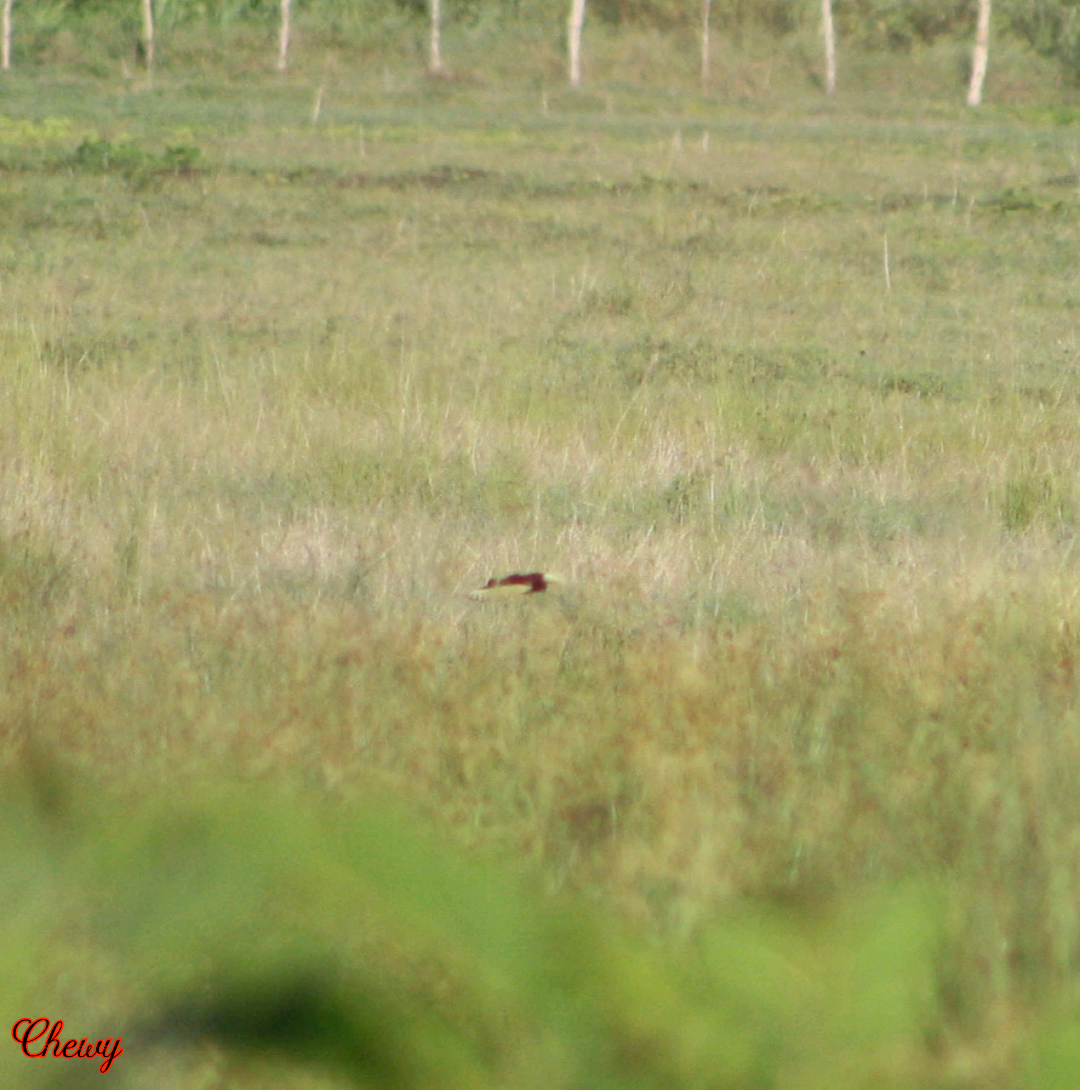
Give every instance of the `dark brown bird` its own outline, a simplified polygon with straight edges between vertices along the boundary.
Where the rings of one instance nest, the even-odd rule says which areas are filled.
[[[490,578],[483,588],[470,592],[469,596],[477,600],[484,600],[489,598],[514,596],[544,592],[549,586],[563,581],[559,576],[540,572],[515,573],[499,578]]]

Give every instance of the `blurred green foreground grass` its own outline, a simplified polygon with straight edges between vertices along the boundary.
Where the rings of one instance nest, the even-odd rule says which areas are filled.
[[[1011,1030],[985,1054],[951,1039],[943,989],[951,938],[948,886],[930,881],[863,893],[846,901],[743,905],[711,920],[689,945],[652,947],[581,899],[541,897],[492,867],[463,862],[388,802],[340,809],[274,787],[216,787],[164,797],[83,788],[39,762],[32,775],[5,783],[2,853],[5,925],[0,974],[6,1009],[22,1016],[64,1018],[67,1036],[122,1036],[124,1048],[109,1076],[125,1085],[476,1087],[930,1087],[999,1085],[1001,1050],[1016,1050]],[[15,1045],[0,1052],[5,1086],[93,1086],[100,1077],[84,1060],[26,1060]],[[1068,1022],[1021,1057],[1029,1086],[1059,1086],[1077,1056],[1074,1024]]]

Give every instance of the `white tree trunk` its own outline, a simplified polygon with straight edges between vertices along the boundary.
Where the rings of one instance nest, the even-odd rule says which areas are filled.
[[[832,7],[832,0],[822,0],[822,30],[824,39],[825,57],[825,90],[828,95],[834,94],[836,86],[836,51],[835,32]]]
[[[153,0],[141,0],[142,20],[142,43],[146,68],[148,75],[148,80],[152,80],[154,57],[154,31]]]
[[[704,91],[707,87],[709,79],[710,45],[710,21],[712,0],[703,0],[702,11],[701,56],[701,85]]]
[[[585,17],[586,0],[571,0],[568,27],[569,75],[572,88],[578,88],[581,83],[581,47],[583,26]]]
[[[976,32],[971,78],[967,96],[967,105],[976,106],[981,104],[984,83],[987,69],[991,12],[991,0],[978,0]]]
[[[436,75],[444,73],[444,68],[441,53],[441,0],[430,0],[430,25],[429,72]]]
[[[280,0],[280,23],[279,46],[277,65],[279,71],[287,70],[288,56],[291,34],[291,0]]]
[[[11,53],[11,14],[13,0],[4,0],[2,12],[2,42],[0,42],[0,69],[5,71],[10,69]]]

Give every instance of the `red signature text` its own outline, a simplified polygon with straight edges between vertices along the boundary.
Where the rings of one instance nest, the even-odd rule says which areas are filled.
[[[27,1057],[40,1058],[45,1057],[51,1049],[53,1057],[62,1058],[103,1059],[98,1071],[103,1074],[108,1071],[114,1059],[123,1052],[121,1038],[98,1040],[95,1044],[86,1039],[70,1039],[61,1044],[60,1038],[63,1028],[63,1020],[52,1021],[46,1018],[31,1019],[23,1017],[13,1025],[12,1036]]]

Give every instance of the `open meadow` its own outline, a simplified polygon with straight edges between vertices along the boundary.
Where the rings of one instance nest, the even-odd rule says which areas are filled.
[[[12,1040],[0,1052],[0,1080],[11,1086],[295,1087],[1046,1088],[1080,1084],[1080,678],[1080,112],[870,100],[741,102],[608,85],[578,93],[386,72],[359,79],[173,74],[149,89],[111,77],[6,76],[0,105],[0,763],[2,769],[0,993],[11,1018],[62,1018],[71,1035],[126,1039],[108,1077],[84,1060],[29,1061]],[[491,576],[538,569],[566,577],[547,594],[489,603],[466,597]]]

